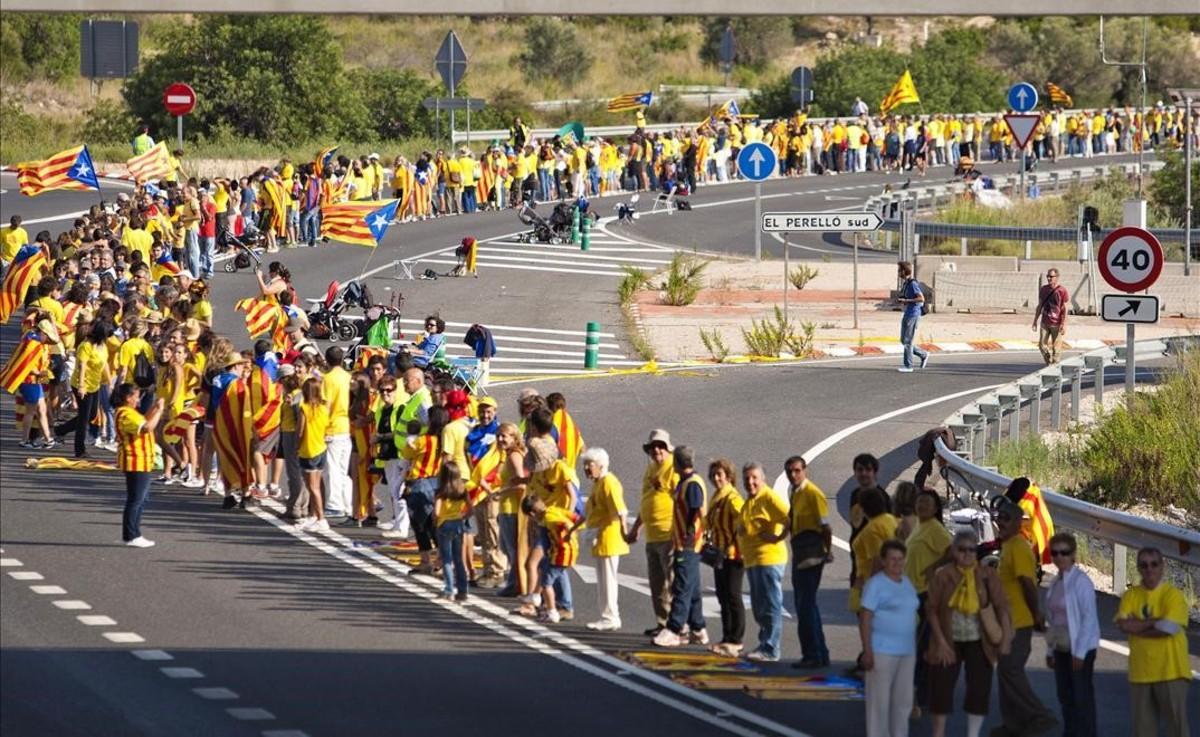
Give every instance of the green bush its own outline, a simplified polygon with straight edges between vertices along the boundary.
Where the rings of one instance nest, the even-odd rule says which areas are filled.
[[[718,363],[723,362],[728,355],[730,351],[719,330],[714,329],[710,331],[700,328],[699,332],[702,343],[713,359]]]
[[[775,305],[773,318],[752,321],[750,329],[742,328],[742,335],[750,355],[777,358],[785,349],[794,356],[803,358],[811,355],[816,326],[810,322],[797,323],[785,315],[780,307]]]
[[[789,271],[788,278],[790,283],[798,290],[803,290],[811,280],[817,277],[819,273],[818,269],[803,264]]]
[[[702,276],[708,264],[708,262],[678,251],[673,257],[667,271],[666,277],[661,287],[664,303],[673,306],[683,306],[690,305],[695,299],[702,287]]]
[[[727,26],[732,24],[735,41],[734,64],[760,71],[765,69],[793,44],[791,24],[781,17],[762,16],[732,17],[723,16],[704,19],[704,38],[699,56],[703,62],[716,66],[720,64],[720,47]]]
[[[1149,190],[1151,198],[1172,225],[1182,227],[1186,219],[1185,174],[1184,157],[1176,152],[1162,152],[1157,155],[1166,165],[1153,175]],[[1192,166],[1192,201],[1193,213],[1200,211],[1200,159],[1194,156]]]
[[[650,273],[641,268],[626,264],[621,266],[625,273],[618,285],[618,291],[619,303],[623,306],[632,303],[638,291],[647,286],[650,280]]]
[[[78,76],[80,55],[80,24],[83,16],[74,14],[15,13],[7,12],[0,16],[0,78],[6,85],[32,78],[41,78],[58,81]]]
[[[537,17],[528,22],[525,29],[525,48],[519,55],[519,62],[528,76],[537,79],[556,79],[569,86],[586,77],[593,61],[590,53],[580,40],[574,27],[558,18],[548,17]]]
[[[113,100],[100,100],[88,111],[83,125],[82,136],[89,146],[126,144],[132,139],[136,123],[123,103]]]

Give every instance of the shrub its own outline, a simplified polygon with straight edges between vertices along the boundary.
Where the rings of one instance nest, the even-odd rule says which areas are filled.
[[[83,128],[83,138],[91,145],[127,143],[134,136],[136,123],[124,103],[112,100],[99,100],[87,113]]]
[[[664,303],[673,306],[683,306],[690,305],[695,299],[702,287],[702,275],[709,263],[678,251],[673,257],[668,269],[666,279],[660,288],[664,291],[663,299]]]
[[[788,277],[791,284],[798,290],[803,290],[807,284],[819,274],[819,270],[802,264],[790,271]]]
[[[811,355],[813,340],[815,333],[815,324],[808,322],[798,324],[786,316],[777,304],[774,309],[774,317],[760,320],[752,320],[751,329],[742,329],[743,338],[751,355],[777,358],[784,349],[796,357],[806,357]]]
[[[591,54],[580,40],[574,27],[556,17],[537,17],[528,22],[525,29],[525,49],[517,56],[526,75],[538,79],[556,79],[569,86],[585,78],[592,64]]]
[[[650,273],[641,268],[624,264],[622,268],[625,273],[618,285],[619,302],[622,306],[630,304],[634,299],[637,292],[646,286],[650,280]]]
[[[712,358],[718,363],[723,362],[730,352],[728,346],[721,335],[719,330],[714,329],[710,331],[700,328],[699,330],[701,341]]]

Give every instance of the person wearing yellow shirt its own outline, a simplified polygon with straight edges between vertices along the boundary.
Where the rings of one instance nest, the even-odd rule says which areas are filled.
[[[757,648],[746,656],[749,660],[761,662],[777,662],[781,656],[781,647],[783,602],[782,580],[788,557],[786,542],[789,513],[787,502],[768,485],[761,464],[749,463],[742,468],[743,481],[748,497],[742,509],[737,531],[737,539],[750,587],[752,612],[759,628]]]
[[[1133,734],[1137,737],[1152,737],[1159,734],[1159,726],[1165,726],[1168,737],[1186,737],[1190,735],[1188,711],[1188,692],[1192,676],[1188,652],[1187,628],[1189,624],[1188,605],[1182,592],[1164,579],[1166,561],[1158,548],[1146,547],[1137,552],[1137,566],[1141,579],[1140,584],[1130,588],[1122,595],[1116,618],[1117,627],[1128,636],[1129,655],[1128,674],[1132,712]]]
[[[152,235],[145,230],[146,221],[139,213],[131,216],[122,233],[121,243],[127,248],[130,253],[134,251],[141,253],[143,261],[148,264],[151,262],[151,248],[153,241]]]
[[[817,598],[824,565],[832,560],[832,533],[828,518],[828,505],[824,492],[807,477],[807,464],[802,456],[792,456],[785,464],[785,471],[788,477],[790,506],[789,523],[792,552],[792,585],[802,656],[799,666],[805,668],[819,668],[829,665],[830,657],[824,634]]]
[[[922,490],[917,495],[915,506],[918,523],[905,542],[908,552],[905,564],[905,574],[913,584],[921,605],[918,611],[918,652],[923,653],[928,649],[930,634],[927,624],[926,602],[928,598],[928,580],[937,566],[950,560],[949,548],[953,537],[940,520],[942,511],[941,498],[933,490]],[[919,658],[916,665],[914,705],[922,709],[929,707],[928,664],[924,658]]]
[[[13,215],[10,219],[10,224],[0,230],[0,270],[6,269],[16,256],[21,247],[29,242],[28,232],[21,225],[23,221],[20,215]]]
[[[334,517],[346,517],[352,508],[353,494],[353,485],[350,474],[350,461],[352,446],[349,417],[349,399],[351,384],[350,374],[343,368],[344,350],[337,346],[332,346],[325,351],[326,364],[331,367],[321,378],[321,393],[329,410],[330,417],[326,433],[327,459],[324,470],[327,516]]]
[[[649,459],[642,482],[640,511],[625,539],[629,543],[635,542],[642,527],[646,528],[646,543],[645,548],[651,597],[656,619],[656,626],[645,631],[648,636],[656,636],[665,628],[671,607],[672,559],[672,541],[671,536],[674,508],[673,494],[679,479],[674,469],[671,454],[673,450],[668,431],[655,428],[642,448]]]
[[[307,494],[308,516],[302,516],[295,526],[299,529],[317,532],[329,531],[329,524],[325,516],[322,491],[322,476],[328,461],[327,434],[331,418],[328,404],[322,392],[322,380],[316,377],[309,377],[301,386],[301,394],[294,413],[297,457],[299,468],[303,473]]]
[[[587,624],[587,628],[594,631],[613,631],[621,629],[621,621],[618,603],[618,568],[620,557],[629,553],[629,547],[625,540],[625,520],[627,512],[621,482],[609,469],[609,457],[605,449],[593,447],[585,450],[581,459],[586,477],[594,482],[585,506],[585,525],[595,535],[591,553],[596,560],[598,601],[600,618]]]
[[[99,407],[100,389],[111,384],[111,372],[109,366],[109,353],[107,344],[112,332],[111,324],[100,320],[93,324],[85,339],[78,344],[72,385],[78,392],[78,415],[72,420],[56,427],[55,434],[61,436],[74,428],[74,458],[86,458],[85,441]]]
[[[719,552],[720,558],[714,569],[714,580],[717,599],[721,612],[722,640],[711,648],[714,653],[734,658],[741,654],[745,628],[745,610],[742,593],[745,571],[737,541],[737,530],[744,501],[733,483],[736,473],[731,462],[725,459],[719,459],[709,464],[708,476],[713,485],[714,495],[704,520],[707,542]]]
[[[477,196],[475,172],[476,162],[471,151],[465,147],[459,149],[459,157],[457,161],[457,170],[460,175],[461,192],[458,196],[460,201],[463,213],[474,213],[477,208]],[[455,171],[452,166],[451,171]]]
[[[858,533],[851,541],[851,548],[855,563],[849,598],[849,606],[852,612],[858,612],[863,583],[874,573],[873,567],[878,558],[883,541],[894,537],[899,521],[888,510],[889,501],[886,493],[877,488],[867,488],[858,493],[857,502],[865,522]]]
[[[126,338],[120,345],[115,366],[116,384],[127,383],[135,383],[135,372],[138,356],[142,357],[153,367],[155,359],[154,351],[149,342],[145,339],[148,329],[146,321],[138,317],[130,317],[125,320],[122,327]],[[138,409],[147,410],[149,402],[153,397],[147,392],[143,400],[147,405]],[[139,383],[139,387],[145,389],[154,384],[143,386]]]

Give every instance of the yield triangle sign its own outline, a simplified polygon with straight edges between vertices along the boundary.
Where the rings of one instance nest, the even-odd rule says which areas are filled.
[[[1024,148],[1032,136],[1041,118],[1040,114],[1005,114],[1005,120],[1013,135],[1015,141],[1019,147]]]

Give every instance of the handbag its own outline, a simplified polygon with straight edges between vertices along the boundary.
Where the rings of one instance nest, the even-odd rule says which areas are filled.
[[[724,558],[723,551],[718,547],[710,542],[705,542],[700,551],[700,559],[702,563],[715,569],[721,568],[723,563]]]
[[[984,636],[988,643],[994,646],[999,646],[1002,642],[1004,637],[1004,633],[992,602],[989,600],[988,604],[981,606],[979,613],[979,619]]]

